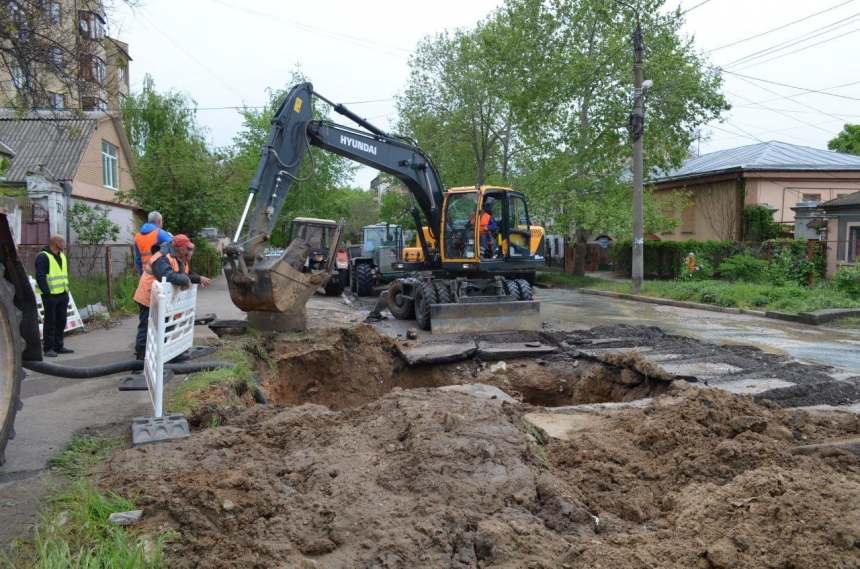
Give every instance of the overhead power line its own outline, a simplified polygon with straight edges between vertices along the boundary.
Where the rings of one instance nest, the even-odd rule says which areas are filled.
[[[860,12],[855,14],[798,36],[794,36],[784,41],[735,60],[722,66],[727,67],[745,64],[757,59],[771,55],[778,52],[814,39],[856,22],[858,17],[860,17]]]
[[[726,70],[722,72],[744,79],[777,85],[803,91],[807,93],[812,93],[847,99],[851,100],[860,101],[860,98],[826,92],[825,90],[817,90],[800,87],[777,82],[749,76]],[[860,81],[855,81],[853,82],[844,84],[837,87],[829,88],[833,89],[858,84]]]
[[[747,38],[730,43],[707,51],[704,53],[710,53],[740,44],[769,34],[791,26],[798,23],[806,21],[821,14],[825,13],[855,1],[856,0],[848,0],[837,5],[804,17],[789,23],[766,31]]]
[[[753,61],[755,60],[788,48],[792,46],[815,38],[830,32],[834,30],[829,30],[816,35],[790,44],[785,46],[757,56],[728,64],[728,66],[737,65],[744,65],[738,69],[739,71],[778,59],[800,52],[819,45],[831,42],[840,38],[860,31],[860,27],[836,36],[830,37],[825,40],[801,47],[792,51],[759,61]],[[860,17],[860,14],[855,15]]]

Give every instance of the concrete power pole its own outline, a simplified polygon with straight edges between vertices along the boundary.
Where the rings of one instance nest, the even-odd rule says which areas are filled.
[[[643,143],[642,138],[644,127],[644,112],[642,66],[642,55],[643,47],[641,27],[637,21],[637,26],[633,35],[634,53],[634,106],[630,121],[630,130],[633,141],[633,235],[632,258],[632,294],[641,294],[643,279],[644,222],[643,217]]]

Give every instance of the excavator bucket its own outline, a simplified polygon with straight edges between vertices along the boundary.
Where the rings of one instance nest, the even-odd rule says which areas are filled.
[[[329,273],[302,273],[287,263],[281,262],[277,259],[271,259],[255,265],[251,271],[251,284],[236,284],[232,278],[232,272],[229,268],[225,269],[231,298],[234,304],[242,310],[248,312],[255,311],[268,312],[291,313],[301,310],[316,290],[325,284],[329,278]]]
[[[434,304],[430,306],[431,326],[431,334],[453,334],[471,332],[525,330],[539,330],[542,326],[540,315],[540,303],[536,301],[513,301],[501,296],[501,298],[462,299],[458,304]]]
[[[341,219],[330,239],[327,265],[323,271],[307,273],[301,271],[312,248],[318,248],[322,238],[322,229],[318,227],[308,227],[304,238],[295,238],[280,256],[259,261],[250,269],[248,277],[235,274],[231,266],[224,268],[232,302],[243,311],[251,313],[277,313],[287,316],[297,316],[293,321],[303,327],[304,323],[305,305],[313,294],[328,282],[331,277],[345,222]],[[290,322],[289,317],[280,322]]]

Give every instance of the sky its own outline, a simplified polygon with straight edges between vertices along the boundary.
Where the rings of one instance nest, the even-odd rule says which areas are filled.
[[[409,77],[408,57],[418,42],[426,36],[461,27],[471,28],[504,2],[497,0],[318,0],[300,3],[293,0],[141,0],[142,6],[134,10],[120,9],[109,15],[108,34],[129,43],[131,91],[139,90],[145,74],[152,75],[157,91],[177,90],[189,94],[198,104],[198,123],[207,128],[209,142],[217,147],[230,145],[242,124],[235,107],[263,107],[269,99],[267,89],[288,89],[292,70],[299,66],[320,94],[387,130],[396,115],[393,97],[404,90]],[[683,30],[710,64],[723,68],[725,95],[734,108],[723,119],[704,127],[694,150],[700,154],[773,140],[824,150],[846,122],[860,123],[860,66],[855,62],[860,50],[860,0],[668,0],[666,10],[680,6],[688,21]],[[353,182],[366,190],[376,171],[362,167]],[[334,114],[335,121],[354,126],[349,120]]]

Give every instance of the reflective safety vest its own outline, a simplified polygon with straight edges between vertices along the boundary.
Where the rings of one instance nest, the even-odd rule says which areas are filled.
[[[49,295],[61,294],[69,290],[68,269],[68,262],[64,253],[60,250],[59,256],[62,262],[62,267],[57,261],[55,256],[45,251],[38,253],[47,255],[49,265],[49,269],[46,278],[49,289]]]
[[[154,245],[156,245],[160,229],[155,229],[147,234],[137,233],[134,239],[141,258],[141,265],[144,269],[149,262],[152,255],[151,250]]]
[[[133,299],[140,304],[149,307],[150,303],[152,285],[156,278],[152,269],[152,265],[158,259],[165,255],[159,251],[151,256],[148,262],[144,265],[144,269],[135,294]],[[174,272],[179,272],[179,261],[169,254],[166,257],[170,263]]]

